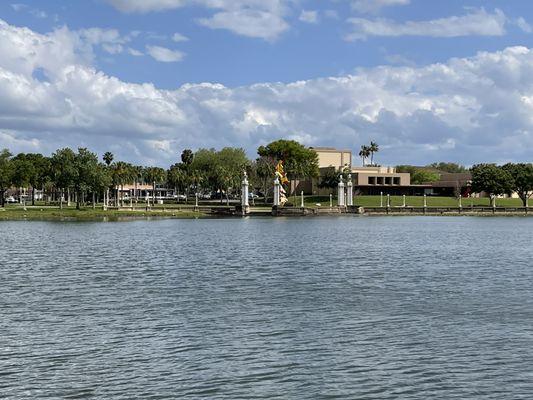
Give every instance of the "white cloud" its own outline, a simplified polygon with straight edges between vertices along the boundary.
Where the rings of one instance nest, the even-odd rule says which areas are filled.
[[[359,40],[364,39],[370,36],[420,36],[443,37],[452,37],[476,35],[481,36],[501,36],[505,34],[505,28],[506,18],[503,12],[497,9],[492,13],[487,12],[483,9],[476,9],[465,15],[449,17],[425,21],[409,21],[400,23],[387,19],[378,18],[373,20],[361,18],[351,18],[347,20],[353,25],[353,30],[350,34],[346,36],[346,40]]]
[[[211,16],[197,19],[201,25],[214,29],[225,29],[240,35],[273,41],[290,27],[284,18],[290,5],[293,0],[106,0],[120,11],[131,13],[135,12],[140,13],[154,12],[175,9],[188,6],[199,6],[215,11]]]
[[[532,27],[531,26],[523,17],[519,17],[516,21],[516,25],[523,31],[527,33],[532,33],[533,31]]]
[[[219,12],[208,18],[202,18],[197,21],[201,24],[212,29],[226,29],[231,31],[240,35],[256,38],[260,38],[271,41],[276,39],[281,33],[288,29],[288,25],[283,19],[277,15],[266,11],[243,9],[241,10],[235,10]]]
[[[37,18],[43,19],[48,17],[47,13],[43,11],[36,8],[34,8],[22,3],[12,3],[11,6],[14,11],[19,12],[26,11],[30,14]]]
[[[145,54],[140,51],[136,49],[130,47],[129,49],[128,47],[128,53],[133,56],[142,56]]]
[[[107,0],[109,3],[122,12],[133,13],[133,12],[144,13],[156,11],[160,11],[178,8],[185,6],[185,5],[193,3],[191,0]]]
[[[310,23],[317,23],[318,21],[318,12],[314,10],[308,10],[310,11],[303,10],[302,11],[299,17],[299,20],[303,22]]]
[[[182,42],[189,41],[189,38],[177,32],[173,34],[172,39],[175,42]]]
[[[357,11],[361,13],[375,13],[379,12],[383,8],[393,6],[404,6],[410,4],[410,0],[354,0],[352,3],[352,8]]]
[[[183,60],[185,54],[183,52],[176,50],[172,50],[164,47],[158,46],[146,46],[148,54],[156,60],[160,62],[178,62]]]
[[[113,151],[118,159],[167,166],[176,159],[183,148],[235,146],[244,147],[252,157],[258,145],[283,137],[299,139],[307,145],[326,145],[356,148],[372,139],[380,144],[379,163],[424,163],[443,160],[471,163],[485,161],[530,161],[533,157],[533,50],[523,47],[511,47],[498,52],[482,52],[472,57],[451,59],[447,62],[419,67],[396,67],[386,66],[359,70],[349,75],[285,83],[262,83],[234,88],[212,83],[187,84],[174,90],[161,90],[150,84],[132,84],[99,72],[91,64],[91,59],[77,50],[77,35],[63,28],[47,34],[36,33],[26,28],[13,27],[0,20],[0,148],[6,146],[15,151],[39,151],[49,153],[62,146],[86,146],[101,154],[108,150]],[[33,76],[41,68],[48,79],[44,81]]]

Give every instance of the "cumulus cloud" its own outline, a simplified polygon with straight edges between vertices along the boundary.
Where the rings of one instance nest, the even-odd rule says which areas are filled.
[[[184,56],[183,52],[176,50],[172,50],[164,47],[158,46],[147,46],[148,54],[152,57],[157,61],[162,62],[178,62],[182,60]]]
[[[299,17],[299,20],[303,22],[310,23],[317,23],[318,21],[318,12],[314,10],[308,10],[310,11],[303,10],[302,11]]]
[[[361,13],[375,13],[379,12],[383,8],[393,6],[402,6],[410,4],[410,0],[354,0],[352,3],[352,8],[357,11]]]
[[[240,35],[272,41],[289,28],[284,18],[287,12],[291,0],[106,0],[120,11],[131,13],[135,12],[140,13],[154,12],[175,9],[188,6],[201,6],[215,12],[210,16],[198,19],[198,23],[212,29],[225,29]]]
[[[453,16],[425,21],[409,21],[400,23],[387,19],[377,18],[379,19],[351,18],[347,21],[352,24],[353,30],[345,39],[352,41],[364,39],[370,36],[387,36],[391,37],[404,36],[454,37],[475,35],[480,36],[501,36],[505,34],[505,27],[506,19],[505,15],[501,10],[497,9],[492,13],[488,12],[482,8],[472,10],[467,14],[460,16]]]
[[[184,42],[189,40],[189,38],[177,32],[173,34],[172,39],[175,42]]]
[[[166,166],[175,161],[183,148],[235,146],[244,147],[252,157],[258,145],[283,137],[300,140],[307,145],[325,145],[356,148],[372,139],[380,144],[379,163],[425,163],[442,160],[458,161],[468,164],[484,161],[532,161],[533,155],[533,51],[525,47],[512,47],[496,52],[483,52],[468,58],[451,59],[447,62],[418,67],[405,66],[397,67],[386,66],[359,70],[349,75],[285,83],[261,83],[233,88],[214,83],[186,84],[174,90],[161,90],[150,84],[136,84],[125,82],[96,70],[88,59],[77,51],[76,42],[66,27],[44,35],[0,22],[0,148],[6,146],[15,151],[39,151],[49,153],[62,146],[86,146],[98,152],[113,151],[118,159]],[[43,69],[48,80],[36,79],[35,70]]]

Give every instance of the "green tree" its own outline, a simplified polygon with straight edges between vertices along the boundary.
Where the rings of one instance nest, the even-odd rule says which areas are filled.
[[[376,154],[379,150],[379,145],[375,142],[371,141],[370,144],[369,148],[368,146],[368,150],[370,153],[371,161],[371,165],[374,165],[373,159],[375,152]]]
[[[273,157],[263,156],[258,158],[251,164],[250,173],[250,181],[253,186],[260,188],[264,196],[264,203],[266,204],[268,200],[269,193],[273,190],[273,184],[275,172],[276,161]]]
[[[366,163],[365,162],[365,161],[370,155],[371,154],[370,149],[368,146],[364,145],[362,145],[359,153],[359,157],[361,157],[363,166],[364,167]]]
[[[326,168],[321,176],[318,186],[319,188],[328,189],[332,192],[338,186],[339,180],[339,174],[335,167],[331,166]]]
[[[60,190],[60,208],[63,208],[63,198],[66,189],[69,196],[69,189],[73,186],[77,171],[75,168],[75,153],[69,148],[64,148],[60,149],[53,153],[50,161],[51,163],[51,172],[52,180],[56,188]]]
[[[399,165],[395,167],[397,173],[410,173],[410,180],[412,184],[420,184],[436,182],[440,179],[440,175],[436,172],[434,170],[423,167],[420,167],[408,165]]]
[[[123,161],[119,161],[114,163],[111,167],[111,181],[116,190],[116,206],[123,206],[123,198],[121,195],[124,189],[124,185],[133,182],[135,177],[135,173],[132,165]]]
[[[524,207],[528,204],[528,200],[533,194],[533,164],[529,163],[517,163],[519,164],[508,163],[501,168],[508,173],[512,177],[511,185],[511,189],[518,194],[523,203]]]
[[[37,153],[20,153],[13,159],[14,163],[14,171],[13,184],[19,187],[31,187],[32,191],[32,205],[35,205],[35,194],[37,189],[39,188],[43,189],[46,183],[51,180],[50,162],[49,158]]]
[[[109,152],[105,152],[103,156],[103,160],[108,167],[110,166],[113,161],[114,157],[113,153]]]
[[[184,149],[181,155],[181,160],[183,164],[187,167],[190,166],[193,161],[194,157],[194,153],[189,149]]]
[[[451,162],[436,162],[431,164],[427,165],[428,168],[431,168],[442,172],[449,173],[464,173],[468,171],[465,167],[459,164]]]
[[[153,186],[153,198],[154,204],[156,197],[156,188],[158,184],[163,184],[166,180],[166,172],[163,168],[157,167],[146,167],[144,174],[146,181],[151,183]]]
[[[6,149],[0,150],[0,201],[1,207],[5,207],[5,192],[10,188],[12,184],[14,168],[13,169],[12,154]]]
[[[312,149],[307,148],[298,142],[291,140],[285,140],[281,139],[273,142],[265,146],[260,146],[257,152],[260,157],[269,157],[277,161],[283,160],[284,166],[288,179],[292,182],[299,179],[311,179],[319,176],[318,159],[318,154]],[[292,183],[291,185],[291,195],[294,190]]]
[[[483,192],[488,193],[492,201],[492,205],[494,205],[495,197],[499,195],[510,193],[512,190],[512,177],[508,171],[494,164],[478,164],[471,167],[472,179],[472,192],[479,193]]]
[[[187,192],[188,186],[190,185],[190,181],[189,176],[186,170],[186,167],[184,163],[176,163],[171,166],[167,172],[167,182],[169,186],[173,187],[178,192]]]
[[[73,176],[73,185],[76,195],[76,208],[80,210],[81,203],[84,202],[86,193],[90,192],[94,193],[96,189],[98,166],[98,158],[96,154],[91,152],[85,148],[79,148],[74,157],[74,168],[75,172]]]

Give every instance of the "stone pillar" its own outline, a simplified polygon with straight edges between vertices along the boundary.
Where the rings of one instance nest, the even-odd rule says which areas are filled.
[[[351,174],[348,175],[347,190],[347,206],[353,206],[353,185],[351,177]]]
[[[242,213],[244,214],[248,214],[249,212],[249,183],[247,177],[246,171],[244,171],[244,176],[242,182],[242,190],[241,197]]]
[[[342,181],[342,176],[341,174],[339,178],[338,189],[338,205],[339,207],[343,207],[345,206],[344,201],[344,195],[345,197],[344,188],[345,186],[343,180]]]
[[[276,207],[280,205],[280,183],[278,178],[277,175],[274,181],[274,185],[273,202],[273,206],[277,206]]]

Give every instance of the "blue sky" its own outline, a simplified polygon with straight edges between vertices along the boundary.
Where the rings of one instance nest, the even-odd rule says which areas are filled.
[[[470,164],[483,161],[531,161],[533,157],[533,122],[529,120],[531,88],[533,1],[323,0],[152,0],[18,1],[0,3],[0,96],[0,146],[17,151],[53,151],[56,147],[85,145],[99,152],[112,150],[125,160],[165,165],[173,161],[183,148],[243,146],[252,157],[257,146],[280,137],[290,137],[310,145],[329,145],[356,149],[371,139],[382,145],[381,163],[422,163],[447,160]]]

